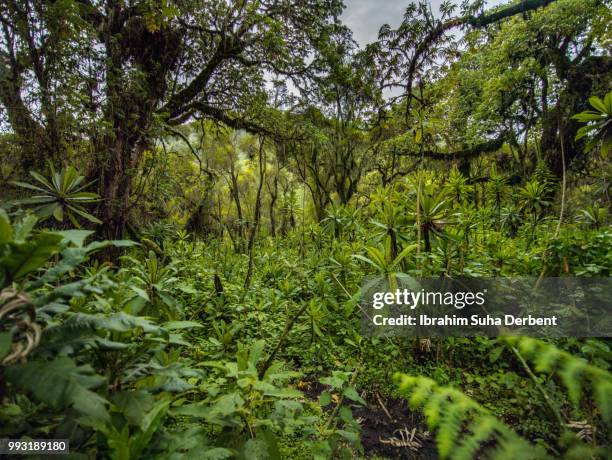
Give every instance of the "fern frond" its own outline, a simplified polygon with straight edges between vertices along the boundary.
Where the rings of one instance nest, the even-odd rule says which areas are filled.
[[[578,405],[582,396],[590,389],[597,408],[606,423],[612,424],[612,373],[587,363],[586,361],[558,348],[553,344],[532,338],[522,337],[505,337],[501,340],[508,345],[519,350],[525,359],[532,362],[537,372],[552,373],[558,376],[568,392],[568,396],[573,403]]]
[[[411,407],[423,409],[429,428],[438,430],[436,438],[439,454],[442,459],[450,458],[460,460],[478,458],[507,459],[543,459],[549,457],[543,449],[533,445],[513,431],[478,403],[457,389],[439,386],[435,381],[425,377],[395,373],[394,380],[399,387],[400,393],[408,399]]]

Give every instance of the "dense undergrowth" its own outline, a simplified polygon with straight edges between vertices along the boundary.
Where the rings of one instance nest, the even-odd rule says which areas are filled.
[[[390,240],[377,215],[351,214],[339,207],[319,226],[314,224],[279,239],[262,239],[253,257],[254,275],[249,287],[244,286],[249,256],[235,252],[228,240],[199,241],[169,225],[151,226],[138,242],[91,242],[91,232],[83,230],[47,231],[30,215],[2,218],[1,257],[4,309],[13,302],[16,309],[8,312],[3,324],[2,436],[68,437],[75,451],[114,458],[256,458],[279,457],[287,458],[374,455],[372,445],[365,453],[360,442],[360,423],[351,413],[358,405],[384,405],[384,400],[405,394],[416,407],[424,403],[426,420],[414,424],[417,440],[436,436],[440,457],[469,458],[484,449],[503,457],[521,449],[520,458],[564,455],[583,459],[586,451],[602,455],[609,442],[611,376],[609,343],[604,340],[565,339],[546,343],[530,339],[445,338],[441,339],[366,338],[362,336],[357,292],[364,275],[376,273],[376,262],[365,262],[377,246],[383,262],[389,260]],[[539,237],[550,233],[554,220],[522,225],[512,237],[494,221],[481,219],[471,227],[470,238],[442,237],[432,253],[405,252],[395,268],[415,277],[442,274],[480,276],[539,274],[545,265],[551,274],[610,274],[612,232],[570,224],[553,241]],[[99,262],[95,255],[108,246],[125,247],[126,254],[112,264]],[[397,452],[419,452],[395,437]],[[381,207],[404,206],[399,198]],[[437,384],[457,388],[441,394]],[[549,347],[552,353],[544,353],[533,347]],[[462,208],[453,207],[459,221]],[[412,231],[399,225],[398,233]]]
[[[68,439],[73,459],[377,459],[396,458],[589,459],[612,458],[612,354],[610,338],[424,337],[369,336],[363,329],[360,290],[367,276],[395,279],[533,277],[575,277],[610,278],[612,265],[612,103],[611,0],[532,0],[439,2],[407,1],[397,28],[381,24],[375,42],[357,44],[342,12],[359,2],[335,0],[102,0],[5,0],[0,3],[0,439]],[[563,306],[575,319],[592,321],[580,308]],[[397,2],[370,2],[382,11]]]

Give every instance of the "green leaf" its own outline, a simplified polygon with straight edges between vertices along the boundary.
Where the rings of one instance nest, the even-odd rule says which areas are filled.
[[[319,397],[319,404],[322,406],[326,406],[330,404],[331,402],[331,395],[329,392],[325,391],[321,393],[321,394]]]
[[[64,215],[62,206],[59,206],[59,205],[55,207],[53,211],[53,215],[56,220],[62,222],[63,220]]]
[[[249,353],[249,357],[248,359],[250,363],[254,366],[256,366],[262,356],[265,346],[265,340],[259,340],[254,342],[250,349]]]
[[[144,422],[144,415],[153,408],[155,402],[153,395],[143,390],[138,391],[124,391],[114,394],[111,400],[121,411],[125,416],[130,424],[134,426],[142,427]]]
[[[201,328],[205,326],[197,322],[193,321],[169,321],[162,325],[163,328],[169,330],[176,330],[194,328]]]
[[[13,222],[14,230],[14,241],[19,244],[27,239],[35,225],[38,220],[36,216],[29,214],[24,219],[19,222]]]
[[[281,456],[278,445],[277,439],[273,431],[269,429],[264,427],[257,432],[257,438],[262,438],[265,442],[267,446],[268,454],[267,458],[271,460],[281,460]]]
[[[598,121],[602,118],[600,113],[592,111],[583,111],[571,117],[571,118],[580,122]]]
[[[233,451],[225,448],[218,447],[214,447],[210,448],[204,447],[205,450],[202,452],[198,452],[198,456],[203,460],[223,460],[228,459],[233,457],[234,455]]]
[[[58,280],[67,273],[73,270],[86,260],[87,256],[87,251],[83,248],[68,247],[61,252],[61,259],[57,264],[50,268],[40,277],[32,283],[31,287],[38,287],[48,283],[53,282]]]
[[[34,171],[29,171],[30,175],[39,182],[44,185],[46,189],[51,190],[54,188],[50,182],[43,176],[38,173]]]
[[[78,366],[71,358],[63,356],[51,361],[31,361],[24,364],[6,367],[5,373],[7,380],[17,387],[32,393],[36,399],[56,409],[72,407],[82,414],[103,420],[108,420],[109,418],[106,408],[107,400],[89,389],[99,386],[105,382],[104,378],[96,374],[92,367],[88,365]]]
[[[575,137],[575,140],[579,140],[581,139],[590,133],[594,128],[593,126],[584,126],[580,128],[579,128]]]
[[[332,376],[328,377],[325,377],[320,379],[320,383],[331,386],[332,388],[339,389],[344,385],[344,380],[336,376]]]
[[[88,230],[66,230],[64,231],[54,231],[53,233],[61,235],[65,240],[73,244],[78,247],[82,247],[86,239],[95,232]]]
[[[341,436],[352,444],[356,446],[359,442],[359,434],[356,432],[349,431],[345,430],[337,430],[336,433]]]
[[[139,328],[140,328],[145,332],[159,332],[160,328],[156,325],[143,317],[133,316],[124,312],[120,312],[100,321],[100,327],[119,332],[124,332]]]
[[[373,261],[369,259],[364,256],[360,255],[353,255],[352,257],[363,261],[375,267],[376,268],[381,269],[384,268],[378,265]]]
[[[408,246],[402,250],[391,264],[391,268],[395,268],[405,257],[416,249],[418,245],[417,244],[413,244]]]
[[[129,240],[106,240],[104,241],[95,241],[89,244],[85,247],[88,252],[93,252],[105,248],[109,246],[120,247],[128,247],[139,246],[139,243]]]
[[[43,219],[45,219],[52,215],[54,213],[55,209],[58,205],[55,201],[46,205],[38,207],[34,210],[37,216]]]
[[[252,460],[258,460],[271,459],[268,449],[268,445],[264,439],[248,439],[242,448],[243,454],[241,458]]]
[[[265,395],[280,398],[300,398],[304,396],[302,392],[298,390],[291,388],[277,388],[273,389],[270,389],[264,392]]]
[[[365,400],[358,394],[355,388],[352,387],[348,387],[344,389],[343,394],[345,397],[351,400],[359,403],[365,406],[366,404]]]
[[[603,102],[606,110],[605,111],[608,115],[612,115],[612,90],[605,95]]]
[[[185,415],[204,419],[211,423],[223,426],[238,426],[240,423],[240,419],[236,413],[239,409],[243,407],[245,403],[244,399],[237,393],[232,393],[221,396],[211,407],[201,403],[187,405],[173,410],[173,414],[178,415]]]
[[[68,209],[78,214],[87,220],[93,223],[100,224],[103,222],[91,214],[85,211],[79,207],[78,206],[68,205]]]
[[[596,96],[593,96],[589,98],[589,102],[591,105],[593,107],[598,111],[604,114],[606,113],[606,108],[603,102],[600,98]]]
[[[49,259],[61,249],[61,241],[64,239],[59,235],[51,233],[40,233],[29,241],[22,243],[10,243],[10,253],[4,256],[0,261],[0,266],[4,266],[6,271],[13,280],[17,280],[23,277],[29,273],[42,267]]]
[[[142,418],[140,428],[141,426],[142,433],[133,438],[130,447],[131,457],[136,459],[141,458],[141,454],[149,444],[152,438],[163,422],[167,414],[170,400],[164,400],[155,405],[152,410],[145,414]]]
[[[5,244],[13,240],[13,229],[11,225],[9,217],[4,209],[0,209],[0,244]]]
[[[17,181],[11,181],[10,183],[13,185],[20,187],[25,188],[39,192],[46,193],[49,191],[47,190],[31,184]]]
[[[142,298],[148,302],[150,302],[150,299],[148,293],[144,290],[138,287],[134,286],[129,286],[131,290],[135,292],[138,296]]]
[[[11,332],[1,332],[0,335],[0,362],[11,350],[12,340],[12,336]]]

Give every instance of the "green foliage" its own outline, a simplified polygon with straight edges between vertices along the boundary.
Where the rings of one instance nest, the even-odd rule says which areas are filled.
[[[134,294],[132,298],[128,301],[131,305],[131,312],[135,314],[144,313],[170,320],[182,319],[183,315],[182,307],[180,301],[175,298],[170,287],[177,281],[175,268],[170,264],[164,266],[153,250],[148,252],[148,257],[142,261],[129,257],[124,259],[132,264],[127,270],[127,274],[133,282],[130,287]]]
[[[23,188],[35,196],[0,204],[0,438],[68,438],[75,456],[116,459],[334,458],[428,457],[432,430],[442,458],[604,458],[609,453],[612,356],[608,339],[565,338],[546,341],[525,338],[439,337],[408,340],[364,334],[360,298],[365,276],[385,276],[390,288],[425,277],[609,276],[612,263],[610,152],[609,5],[598,0],[522,0],[483,11],[482,2],[443,2],[436,15],[426,1],[409,3],[398,27],[382,26],[377,41],[360,50],[342,21],[340,0],[292,2],[114,2],[110,13],[101,2],[26,0],[0,5],[0,99],[7,127],[0,136],[0,180],[20,180],[1,197],[10,201]],[[424,413],[401,414],[392,376],[399,369],[412,375],[396,375],[400,393]],[[68,166],[47,176],[32,172],[33,182],[22,179],[45,161]],[[98,177],[99,198],[76,170]],[[55,231],[86,222],[98,229]],[[92,241],[100,236],[138,240]],[[35,216],[14,206],[33,207]],[[588,154],[598,145],[602,155]]]
[[[410,245],[401,250],[401,251],[396,257],[392,259],[389,250],[386,255],[379,248],[373,247],[367,247],[366,250],[369,256],[367,257],[360,255],[354,255],[353,257],[367,263],[376,269],[381,275],[391,275],[399,273],[397,270],[401,262],[412,252],[416,251],[416,245]]]
[[[429,428],[437,430],[437,439],[438,451],[441,458],[470,459],[480,456],[496,459],[507,458],[516,458],[535,459],[548,458],[544,450],[530,444],[520,437],[483,407],[460,391],[453,388],[440,386],[433,380],[420,376],[412,376],[398,373],[393,376],[401,394],[408,398],[411,407],[423,409]]]
[[[584,209],[579,210],[579,214],[576,219],[588,225],[598,229],[605,224],[608,216],[608,208],[601,206],[597,204],[592,204],[594,205],[589,206]]]
[[[612,148],[612,90],[605,95],[603,100],[596,96],[589,97],[589,102],[594,110],[586,110],[575,115],[571,118],[582,123],[586,123],[586,126],[581,127],[576,134],[576,140],[581,139],[588,135],[593,136],[593,141],[590,146],[592,148],[594,143],[601,143],[601,154],[607,158]]]
[[[100,386],[106,381],[88,365],[78,366],[71,358],[59,356],[54,361],[32,361],[24,364],[12,366],[6,369],[5,373],[8,381],[14,385],[33,394],[35,398],[57,410],[73,407],[83,415],[101,420],[108,420],[109,416],[106,407],[108,402],[90,389]]]
[[[607,424],[612,424],[612,408],[610,397],[612,390],[612,374],[602,369],[595,367],[565,351],[559,349],[554,345],[532,338],[523,337],[519,338],[504,338],[503,340],[511,346],[516,347],[526,358],[534,363],[536,372],[553,373],[559,377],[567,390],[570,399],[575,405],[579,405],[583,397],[590,396],[594,401],[600,415]]]
[[[521,208],[527,215],[531,217],[533,223],[535,224],[541,216],[544,209],[548,207],[550,203],[547,199],[547,194],[546,185],[534,179],[526,184],[517,192],[521,201]]]
[[[248,348],[239,345],[235,361],[207,361],[202,364],[212,369],[214,377],[209,379],[208,383],[202,386],[202,390],[209,395],[202,401],[184,405],[172,410],[172,414],[203,421],[214,426],[230,428],[223,435],[226,445],[234,445],[248,453],[255,443],[265,456],[274,456],[273,452],[277,451],[277,436],[281,434],[290,435],[307,435],[314,432],[311,424],[317,419],[305,415],[302,404],[296,400],[302,397],[302,392],[284,386],[288,380],[297,377],[299,373],[283,370],[283,363],[272,364],[260,379],[258,371],[258,366],[264,358],[265,341],[260,340],[255,342]],[[250,434],[250,439],[243,440],[241,434],[244,429]]]
[[[81,217],[92,223],[101,224],[102,222],[94,216],[86,211],[83,205],[99,201],[99,197],[96,193],[84,191],[93,183],[83,183],[85,176],[79,175],[74,166],[69,166],[57,172],[51,164],[51,176],[47,178],[36,172],[30,171],[31,176],[36,180],[36,185],[22,182],[14,182],[14,185],[38,192],[30,198],[14,201],[14,205],[35,205],[34,210],[35,214],[43,220],[51,216],[61,223],[64,219],[65,214],[75,227],[79,227],[78,217]]]
[[[412,213],[411,218],[419,224],[426,252],[431,252],[431,239],[433,235],[442,238],[446,236],[443,228],[448,223],[447,219],[450,208],[450,202],[446,194],[446,190],[442,189],[435,192],[431,186],[418,189],[417,198],[417,209]]]

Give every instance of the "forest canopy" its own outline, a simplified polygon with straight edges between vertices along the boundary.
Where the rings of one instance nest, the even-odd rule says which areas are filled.
[[[534,277],[609,277],[612,261],[611,198],[612,109],[611,10],[609,0],[518,0],[492,5],[483,0],[407,1],[396,27],[379,23],[377,39],[361,45],[343,19],[351,0],[3,0],[0,4],[0,438],[69,439],[71,451],[93,458],[503,458],[604,458],[610,447],[612,386],[610,338],[451,337],[433,338],[367,337],[361,328],[360,286],[368,275],[386,279]]]

